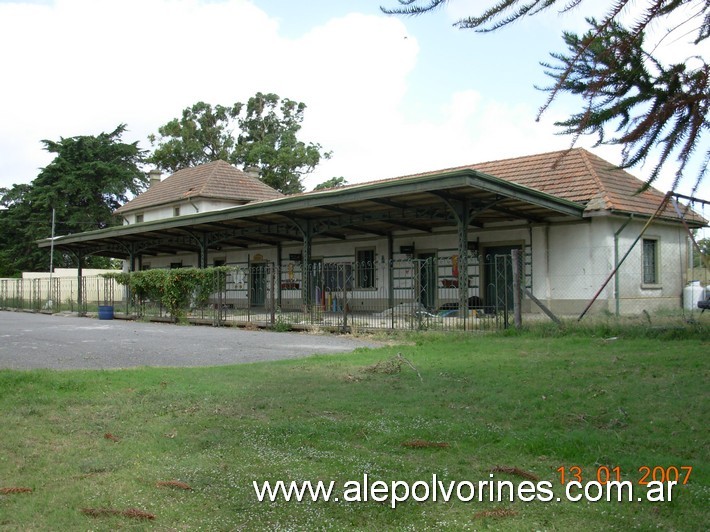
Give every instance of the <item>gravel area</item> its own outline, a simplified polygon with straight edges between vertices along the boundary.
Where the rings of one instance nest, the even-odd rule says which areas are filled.
[[[16,312],[0,312],[0,369],[105,369],[144,366],[175,366],[179,367],[223,365],[293,358],[325,353],[346,353],[360,347],[378,347],[377,343],[339,335],[320,335],[290,332],[252,331],[230,327],[185,326],[118,320],[102,320],[63,315],[51,315]]]

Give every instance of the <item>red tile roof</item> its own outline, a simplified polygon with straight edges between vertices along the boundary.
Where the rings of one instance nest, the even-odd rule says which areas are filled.
[[[582,148],[566,150],[479,163],[418,174],[418,176],[439,174],[458,170],[471,169],[508,181],[516,183],[557,197],[587,205],[587,212],[604,210],[645,215],[651,215],[656,212],[664,198],[665,194],[654,188],[649,188],[642,192],[643,182],[628,172]],[[696,222],[705,223],[704,219],[687,207],[679,205],[688,219]],[[670,201],[661,215],[662,218],[677,220],[679,219]]]
[[[237,205],[249,202],[280,198],[284,195],[265,184],[257,178],[250,176],[224,161],[216,161],[189,168],[180,170],[160,182],[153,185],[147,190],[115,211],[115,215],[177,202],[188,199],[206,198],[230,201]]]
[[[650,216],[656,212],[666,195],[653,187],[639,192],[644,183],[626,171],[584,149],[573,149],[485,162],[371,182],[347,185],[339,189],[357,188],[380,182],[405,180],[409,178],[435,175],[460,170],[474,170],[564,199],[586,205],[587,212],[609,211]],[[236,205],[249,202],[275,199],[286,197],[257,179],[246,174],[224,161],[217,161],[178,171],[114,212],[120,214],[180,201],[189,198],[210,198],[233,201]],[[688,221],[705,224],[706,220],[686,206],[679,205]],[[670,202],[659,217],[678,221],[678,216]]]
[[[584,149],[574,149],[471,165],[473,169],[559,197],[587,205],[587,211],[598,211],[605,210],[646,215],[653,215],[661,205],[665,196],[663,192],[651,187],[641,191],[645,183],[630,173]],[[673,205],[669,202],[659,217],[670,219],[679,219]],[[703,220],[697,214],[688,209],[686,215],[696,221]]]

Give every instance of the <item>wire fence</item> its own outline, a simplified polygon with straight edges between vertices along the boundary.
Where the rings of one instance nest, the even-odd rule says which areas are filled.
[[[673,280],[669,274],[654,278],[651,274],[671,268],[659,262],[652,272],[626,264],[609,279],[614,263],[613,250],[608,248],[574,250],[552,263],[542,263],[533,271],[533,252],[528,246],[513,250],[503,250],[499,253],[418,257],[392,261],[378,260],[367,262],[337,261],[316,261],[304,268],[298,260],[278,265],[272,262],[227,264],[209,278],[209,286],[193,287],[179,313],[169,307],[157,291],[140,293],[112,278],[102,277],[35,279],[0,279],[0,308],[41,312],[100,313],[102,307],[111,307],[111,316],[144,319],[185,320],[217,326],[252,324],[280,329],[319,328],[349,331],[361,329],[469,331],[502,329],[525,322],[553,319],[577,318],[587,306],[590,316],[615,316],[661,313],[697,312],[696,301],[706,296],[703,283],[698,283],[698,292],[688,292],[680,278]]]
[[[114,281],[100,276],[88,276],[80,279],[64,277],[19,279],[0,279],[0,309],[7,310],[19,310],[56,313],[63,312],[76,312],[80,313],[97,312],[99,306],[110,306],[126,298],[126,289]]]
[[[314,262],[304,269],[301,263],[290,263],[277,267],[274,263],[230,264],[215,277],[209,298],[200,302],[191,298],[181,314],[186,320],[204,321],[215,325],[253,323],[260,326],[289,327],[322,327],[342,330],[365,329],[406,329],[475,330],[504,328],[512,323],[513,298],[511,256],[500,255],[486,261],[474,256],[467,260],[467,275],[461,275],[462,262],[456,257],[411,259],[387,262]],[[0,308],[5,309],[51,312],[97,313],[102,306],[110,306],[119,317],[173,319],[160,297],[139,297],[115,279],[98,276],[81,278],[81,283],[75,278],[33,279],[0,279]]]
[[[225,285],[215,306],[221,309],[223,320],[243,320],[290,326],[305,325],[344,329],[412,329],[469,330],[492,329],[509,326],[512,307],[512,286],[507,285],[510,278],[496,271],[487,272],[491,277],[489,281],[482,280],[481,264],[476,261],[470,265],[466,286],[460,289],[460,265],[455,258],[431,258],[386,262],[352,262],[314,263],[304,270],[300,264],[294,263],[278,268],[272,264],[238,266],[227,274]],[[510,270],[510,256],[495,263],[498,268]]]

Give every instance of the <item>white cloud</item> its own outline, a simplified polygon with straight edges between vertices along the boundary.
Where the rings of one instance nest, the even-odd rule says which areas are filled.
[[[245,100],[258,91],[267,91],[308,103],[302,137],[335,152],[332,160],[323,162],[305,184],[309,188],[331,177],[341,175],[354,182],[568,147],[569,138],[553,136],[555,115],[549,112],[540,123],[535,123],[536,103],[505,102],[483,91],[452,91],[444,80],[432,79],[430,90],[445,95],[446,106],[438,108],[422,100],[416,117],[403,106],[413,72],[419,65],[419,45],[402,18],[354,13],[327,21],[295,39],[283,37],[278,20],[246,0],[203,1],[195,0],[59,0],[48,5],[0,3],[0,49],[7,51],[3,59],[4,81],[0,86],[0,186],[31,181],[52,157],[41,149],[40,140],[110,131],[124,121],[130,130],[124,139],[148,148],[146,137],[197,100],[221,105]]]
[[[109,131],[124,121],[129,127],[125,140],[137,140],[147,149],[146,136],[199,99],[213,104],[243,101],[258,91],[269,91],[308,103],[304,137],[337,151],[352,138],[354,144],[371,130],[393,122],[406,89],[406,75],[416,65],[417,43],[407,37],[405,25],[398,19],[354,14],[332,20],[294,41],[281,37],[277,21],[246,0],[206,3],[195,0],[60,0],[50,5],[0,4],[0,48],[14,51],[5,63],[6,82],[0,88],[0,154],[0,185],[29,181],[36,176],[36,167],[46,165],[52,157],[41,150],[40,140]]]
[[[52,160],[41,149],[40,140],[110,131],[123,121],[128,124],[131,138],[144,144],[146,135],[179,113],[185,107],[200,100],[216,103],[231,103],[256,91],[256,79],[265,79],[279,42],[276,23],[246,1],[203,4],[195,0],[124,0],[114,2],[86,0],[60,0],[50,5],[0,4],[0,49],[10,50],[4,68],[6,82],[0,88],[0,110],[3,120],[0,130],[0,184],[33,180],[35,168]],[[12,149],[13,144],[25,146],[24,150]],[[259,42],[269,43],[264,47],[257,46]]]

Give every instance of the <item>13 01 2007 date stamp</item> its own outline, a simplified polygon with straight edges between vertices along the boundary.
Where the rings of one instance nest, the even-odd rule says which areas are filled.
[[[622,478],[622,471],[620,466],[611,467],[607,466],[598,466],[596,470],[586,471],[580,466],[561,466],[556,470],[559,474],[560,483],[564,485],[568,482],[573,481],[581,483],[592,480],[604,485],[611,481],[620,482]],[[689,481],[693,468],[692,466],[650,466],[644,465],[637,468],[638,478],[634,481],[639,485],[647,485],[651,482],[658,482],[665,483],[672,482],[685,485]]]

